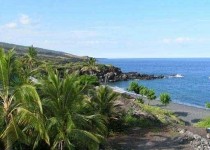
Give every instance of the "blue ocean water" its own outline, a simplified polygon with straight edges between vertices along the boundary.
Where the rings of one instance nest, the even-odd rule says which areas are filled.
[[[160,75],[164,75],[168,76],[171,75],[180,74],[184,77],[175,78],[177,77],[154,80],[145,81],[139,80],[137,82],[142,85],[144,85],[155,90],[158,97],[160,93],[165,92],[170,93],[173,102],[204,108],[206,102],[210,102],[210,59],[99,59],[98,62],[105,64],[111,64],[115,66],[120,67],[123,72],[131,72],[135,71],[141,73]],[[112,83],[109,85],[114,86],[121,88],[126,89],[131,81],[122,81],[120,82]]]

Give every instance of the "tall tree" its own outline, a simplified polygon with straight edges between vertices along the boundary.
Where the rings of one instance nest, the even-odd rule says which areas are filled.
[[[40,68],[44,65],[46,64],[42,61],[38,61],[37,58],[37,53],[36,49],[33,46],[29,47],[27,52],[20,60],[21,66],[23,66],[19,68],[21,69],[20,71],[22,75],[23,79],[25,79],[25,82],[28,83],[32,80],[35,75],[39,74],[40,70]]]
[[[99,86],[95,91],[91,93],[91,104],[95,112],[97,112],[105,117],[108,122],[115,117],[116,108],[114,103],[117,99],[118,98],[118,94],[111,89],[107,86]]]
[[[81,85],[79,77],[74,75],[68,75],[63,78],[59,77],[58,73],[54,73],[53,71],[49,71],[47,78],[42,81],[41,88],[45,109],[45,113],[48,120],[47,124],[48,128],[48,132],[51,138],[51,149],[57,149],[61,150],[66,149],[71,149],[75,147],[79,147],[82,149],[87,148],[91,149],[95,149],[99,146],[100,140],[103,136],[98,132],[101,130],[106,130],[102,119],[99,114],[89,113],[84,112],[86,105],[84,90],[85,91],[85,86]],[[97,124],[99,126],[96,128],[92,128]]]
[[[87,62],[84,66],[85,67],[82,67],[81,71],[87,72],[91,75],[95,74],[94,73],[94,72],[99,71],[98,66],[96,64],[96,59],[91,57],[90,57]]]
[[[35,88],[28,84],[21,83],[20,77],[17,66],[18,63],[13,50],[11,50],[6,54],[3,49],[0,49],[0,99],[1,103],[0,104],[0,110],[2,114],[1,117],[2,124],[3,126],[0,132],[1,134],[0,138],[4,141],[7,150],[13,149],[13,144],[17,141],[28,145],[34,143],[34,147],[38,141],[31,138],[27,138],[27,136],[36,136],[35,139],[40,136],[40,139],[43,139],[48,143],[49,140],[46,134],[42,120],[42,105],[38,95]]]
[[[34,49],[33,44],[32,46],[28,48],[28,51],[25,55],[23,60],[25,64],[26,66],[27,64],[27,67],[31,70],[34,68],[37,62],[36,58],[37,60],[37,52],[35,48]]]

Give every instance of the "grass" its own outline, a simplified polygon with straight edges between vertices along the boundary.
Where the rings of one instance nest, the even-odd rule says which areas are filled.
[[[152,114],[158,118],[158,121],[159,119],[161,123],[166,124],[176,123],[180,124],[184,124],[182,120],[181,122],[181,118],[180,120],[173,112],[157,107],[143,104],[138,103],[138,104],[141,108],[147,112]]]
[[[146,112],[155,116],[156,116],[157,120],[158,121],[152,120],[154,121],[144,118],[138,118],[134,116],[133,116],[131,112],[129,112],[123,116],[121,121],[120,125],[116,126],[119,127],[117,128],[122,127],[123,130],[127,129],[125,128],[136,127],[141,127],[145,128],[149,127],[153,127],[157,126],[161,124],[163,125],[178,124],[184,124],[173,112],[166,110],[162,109],[158,107],[151,106],[139,103],[140,102],[136,102],[139,106],[140,107]]]
[[[124,116],[123,120],[124,120],[125,125],[128,127],[151,127],[153,125],[152,122],[147,119],[133,117],[131,114],[126,114],[128,115]]]
[[[196,127],[207,128],[209,128],[210,126],[210,117],[208,117],[204,119],[195,124]]]
[[[125,112],[127,113],[122,113],[122,116],[117,120],[113,120],[110,124],[110,131],[114,132],[123,132],[127,130],[129,128],[136,127],[147,128],[165,126],[177,124],[184,125],[184,122],[180,119],[172,112],[168,110],[163,109],[158,107],[152,106],[145,104],[143,104],[136,100],[137,101],[130,101],[131,103],[135,103],[136,106],[140,108],[143,112],[147,112],[147,113],[152,115],[156,118],[152,119],[140,117],[133,115],[133,111],[136,111],[132,108]],[[120,95],[126,99],[126,93],[124,97],[124,95]]]

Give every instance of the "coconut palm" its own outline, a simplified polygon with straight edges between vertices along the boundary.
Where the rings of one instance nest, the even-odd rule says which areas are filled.
[[[96,114],[84,112],[86,105],[85,97],[84,93],[85,89],[85,86],[81,86],[79,77],[72,75],[68,75],[61,79],[57,72],[49,71],[47,78],[42,80],[41,89],[43,98],[45,114],[48,120],[47,123],[51,144],[51,148],[60,150],[65,149],[69,149],[78,148],[83,149],[87,148],[91,149],[95,149],[99,146],[100,140],[102,137],[102,131],[106,129],[104,122],[100,114]]]
[[[136,93],[137,94],[139,94],[139,88],[140,88],[137,82],[132,82],[129,84],[128,91],[132,91]]]
[[[48,136],[47,136],[42,123],[42,107],[41,102],[35,88],[31,85],[22,83],[20,75],[18,74],[17,61],[13,50],[11,50],[6,54],[3,49],[0,49],[0,99],[1,103],[0,106],[2,126],[0,133],[1,133],[0,138],[4,141],[5,145],[5,149],[13,149],[13,144],[17,141],[24,144],[28,145],[32,145],[32,141],[35,147],[37,142],[38,144],[39,139],[44,139],[48,144]],[[27,136],[30,137],[32,138],[27,138]]]
[[[171,98],[169,94],[167,93],[161,93],[160,96],[160,100],[162,104],[166,106],[167,105],[171,102]]]
[[[28,48],[28,51],[25,55],[23,60],[26,65],[32,70],[32,69],[37,61],[36,59],[37,57],[37,52],[35,48],[33,46],[32,44],[32,46]]]
[[[119,119],[119,115],[117,109],[116,109],[118,104],[114,102],[117,100],[118,96],[119,95],[107,86],[101,86],[99,87],[98,87],[94,90],[90,92],[90,98],[91,96],[90,103],[92,110],[93,111],[102,115],[103,115],[106,120],[106,125],[108,128],[108,130],[115,128],[116,121]],[[106,136],[108,136],[109,132],[106,132]]]
[[[151,89],[149,89],[146,96],[147,96],[148,100],[148,105],[151,103],[149,102],[156,99],[155,91]]]
[[[96,64],[96,59],[91,57],[87,60],[89,61],[83,66],[85,67],[82,67],[81,71],[86,72],[87,72],[91,75],[93,75],[95,71],[99,71],[98,66]]]
[[[107,118],[108,120],[113,117],[113,115],[115,112],[115,106],[114,102],[117,100],[118,96],[119,95],[107,86],[101,86],[97,88],[96,91],[91,93],[91,97],[92,107],[95,109],[93,110],[101,114]]]
[[[43,74],[43,68],[47,68],[45,66],[50,64],[46,64],[46,62],[42,61],[38,61],[37,58],[37,52],[36,50],[33,46],[29,47],[27,52],[24,56],[20,58],[18,62],[19,64],[19,75],[20,73],[22,78],[24,81],[22,82],[29,83],[34,80],[35,80],[34,77],[36,78],[41,75],[42,72]]]

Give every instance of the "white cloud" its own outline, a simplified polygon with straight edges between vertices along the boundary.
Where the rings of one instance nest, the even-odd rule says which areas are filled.
[[[14,20],[6,23],[2,25],[0,25],[0,29],[4,29],[8,30],[13,29],[19,29],[27,27],[31,27],[32,24],[34,28],[34,25],[37,25],[37,23],[33,21],[32,23],[32,19],[28,16],[29,15],[23,14]]]
[[[176,43],[186,43],[192,41],[192,39],[188,37],[179,37],[174,40]]]
[[[4,27],[11,29],[13,29],[17,27],[17,23],[13,22],[9,22],[11,23],[7,23]]]
[[[24,14],[22,14],[19,19],[20,24],[25,25],[27,25],[31,24],[31,20],[29,16]]]

